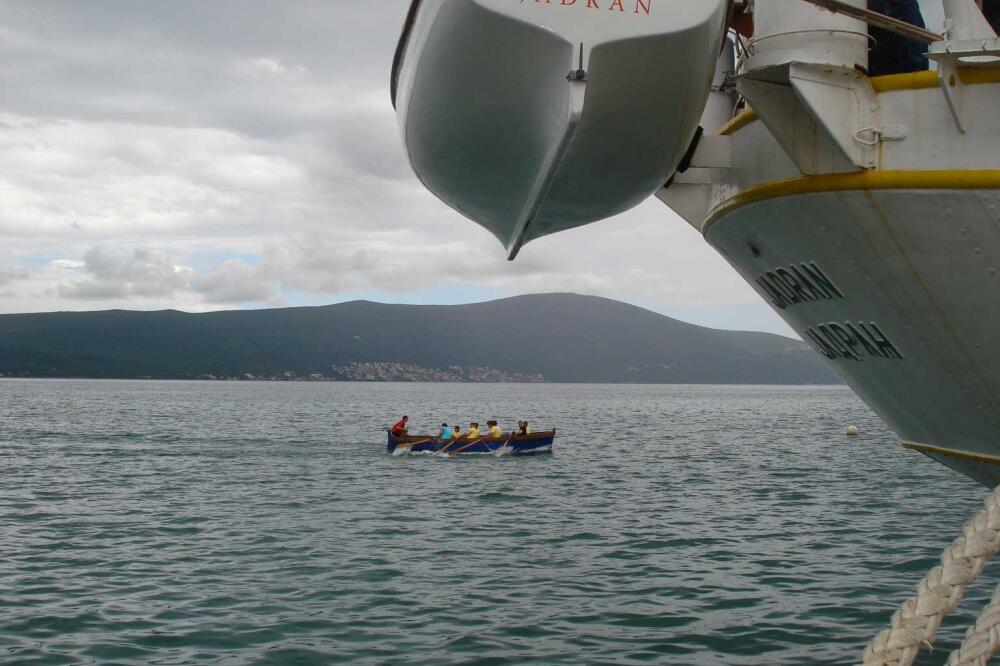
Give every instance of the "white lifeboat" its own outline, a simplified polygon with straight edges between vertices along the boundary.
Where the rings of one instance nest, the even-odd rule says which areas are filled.
[[[507,248],[512,259],[523,244],[538,237],[603,219],[635,206],[657,190],[673,174],[693,139],[707,95],[724,34],[727,0],[415,0],[410,10],[393,66],[392,93],[409,161],[424,185],[447,204],[491,231]]]

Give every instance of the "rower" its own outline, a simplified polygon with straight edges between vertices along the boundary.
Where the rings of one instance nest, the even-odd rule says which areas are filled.
[[[463,434],[461,433],[460,426],[456,425],[453,430],[452,438],[457,440],[462,438]]]
[[[469,430],[466,434],[466,437],[470,439],[477,439],[481,438],[478,422],[471,422]]]
[[[394,424],[391,428],[391,432],[393,436],[398,437],[403,437],[407,435],[407,428],[408,416],[404,415],[401,420]]]
[[[453,433],[451,429],[447,423],[442,423],[441,427],[438,433],[438,438],[446,441],[452,439]]]
[[[502,432],[496,420],[491,420],[487,422],[489,436],[493,438],[498,438],[498,439],[502,437]]]

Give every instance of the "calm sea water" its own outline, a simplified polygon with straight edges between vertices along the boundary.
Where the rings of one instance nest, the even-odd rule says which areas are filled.
[[[0,661],[4,664],[507,663],[850,664],[979,506],[984,489],[917,454],[901,450],[880,421],[844,388],[128,382],[0,380]],[[554,454],[520,458],[387,456],[381,429],[406,412],[417,431],[439,422],[497,417],[507,426],[520,417],[560,430]],[[1000,577],[992,566],[942,631],[934,655],[921,663],[941,663]],[[862,429],[857,439],[841,435],[849,423]]]

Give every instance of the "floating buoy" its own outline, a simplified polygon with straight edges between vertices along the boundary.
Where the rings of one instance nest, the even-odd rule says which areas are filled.
[[[851,436],[855,436],[859,434],[859,431],[857,427],[852,425],[848,427],[846,431],[846,435]]]

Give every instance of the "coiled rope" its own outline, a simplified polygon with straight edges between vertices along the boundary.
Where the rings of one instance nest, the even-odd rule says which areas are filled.
[[[958,605],[968,585],[980,575],[988,559],[1000,549],[1000,486],[985,498],[984,507],[965,527],[963,535],[958,538],[942,553],[940,565],[933,568],[919,584],[915,595],[905,601],[901,608],[893,614],[890,628],[880,632],[864,651],[862,666],[911,666],[921,647],[931,648],[933,639],[944,616]],[[984,664],[1000,644],[997,634],[1000,621],[1000,599],[995,593],[993,599],[986,608],[976,625],[970,629],[963,644],[952,658],[959,660],[947,664]],[[962,661],[967,655],[987,655],[986,657],[974,656],[981,661]]]

